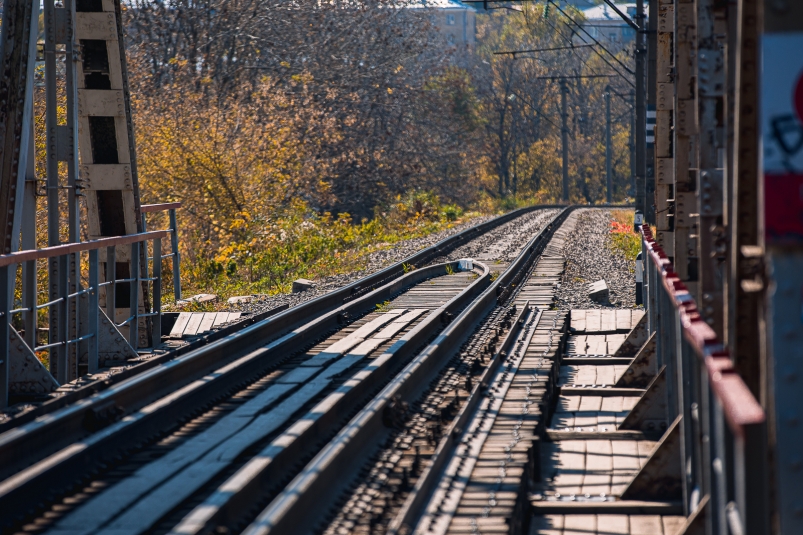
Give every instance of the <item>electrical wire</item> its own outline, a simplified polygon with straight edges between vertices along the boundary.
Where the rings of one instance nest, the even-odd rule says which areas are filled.
[[[633,71],[623,63],[611,52],[598,41],[575,20],[564,11],[555,0],[547,0],[552,4],[569,20],[581,30],[599,47],[606,52],[630,74],[635,76],[635,72]],[[595,50],[598,54],[600,52]],[[599,57],[602,57],[601,53]]]
[[[609,67],[620,75],[631,87],[635,88],[635,84],[628,79],[629,78],[619,71],[603,56],[595,48],[594,51]],[[544,19],[556,33],[571,44],[574,44],[571,39],[566,37],[558,30],[557,26],[553,24],[548,19]],[[579,52],[575,50],[574,52],[585,66],[590,68],[586,60],[579,56]],[[570,25],[561,19],[561,21],[574,35],[577,32],[569,26]]]

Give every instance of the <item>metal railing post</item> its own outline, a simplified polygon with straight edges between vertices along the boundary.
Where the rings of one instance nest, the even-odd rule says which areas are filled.
[[[59,342],[59,345],[52,348],[56,351],[57,372],[56,379],[60,384],[64,384],[69,381],[68,362],[68,354],[66,342],[68,338],[69,312],[69,258],[69,254],[63,254],[58,257],[58,296],[60,300],[57,304],[58,314],[58,318],[57,333],[55,342]]]
[[[666,375],[668,388],[667,407],[669,421],[673,421],[682,411],[679,400],[677,385],[679,384],[678,379],[678,369],[677,365],[678,359],[669,357],[665,362],[658,363],[666,366]],[[682,335],[678,335],[671,339],[671,344],[670,348],[673,355],[681,355],[684,350],[684,343]],[[671,318],[673,323],[676,327],[677,334],[681,332],[681,318],[678,311],[673,311]]]
[[[38,322],[37,319],[37,283],[36,260],[31,260],[24,263],[23,272],[22,305],[26,310],[23,314],[23,321],[25,330],[24,335],[24,340],[30,348],[36,347]]]
[[[0,360],[0,402],[0,408],[5,408],[8,404],[10,373],[10,361],[9,357],[10,343],[9,337],[10,333],[9,325],[10,321],[11,300],[13,293],[13,285],[11,275],[12,269],[8,266],[2,266],[0,269]]]
[[[99,258],[98,249],[89,250],[88,309],[87,315],[88,321],[88,330],[92,335],[87,341],[87,361],[89,373],[94,373],[98,370],[99,318]]]
[[[153,294],[153,308],[155,315],[152,324],[152,329],[153,347],[156,348],[161,342],[161,319],[162,315],[161,310],[161,264],[162,260],[161,251],[161,238],[154,239],[152,248],[153,252]]]
[[[180,260],[178,232],[176,213],[176,209],[174,208],[169,210],[169,214],[171,235],[172,262],[173,272],[173,277],[174,297],[175,301],[179,301],[181,297],[180,266]]]
[[[143,245],[145,253],[145,262],[143,268],[143,278],[149,278],[149,274],[148,259],[149,261],[148,253],[147,242],[144,242]],[[146,213],[142,212],[141,215],[142,228],[142,232],[147,232],[147,222]]]
[[[649,298],[649,312],[648,321],[650,334],[657,332],[657,317],[658,279],[659,273],[656,265],[652,258],[650,258],[650,284],[648,300]]]
[[[674,360],[674,365],[676,369],[676,380],[674,384],[677,391],[678,412],[683,416],[680,428],[681,457],[683,470],[683,491],[684,513],[686,517],[694,512],[691,506],[692,494],[695,487],[694,483],[696,473],[693,452],[693,431],[694,419],[699,417],[699,413],[692,408],[693,402],[690,395],[691,391],[690,384],[691,379],[689,371],[686,365],[689,355],[688,344],[681,336],[680,341],[681,349]]]
[[[732,459],[730,459],[726,450],[725,429],[724,418],[721,405],[717,402],[712,390],[708,386],[707,381],[703,381],[707,390],[706,400],[708,407],[708,422],[704,432],[709,439],[710,456],[714,470],[712,471],[710,483],[711,500],[716,506],[717,512],[713,519],[713,533],[728,533],[726,515],[729,491],[727,477],[728,473],[732,473]]]
[[[106,280],[109,284],[106,285],[106,314],[112,322],[116,322],[115,318],[116,300],[116,247],[114,246],[107,247],[106,262]]]
[[[130,293],[130,312],[129,335],[129,342],[132,348],[136,351],[138,347],[138,301],[140,281],[139,242],[135,242],[130,244],[130,260],[131,272]]]

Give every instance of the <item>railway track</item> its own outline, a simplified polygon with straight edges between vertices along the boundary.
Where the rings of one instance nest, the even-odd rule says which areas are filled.
[[[220,525],[243,523],[253,509],[283,498],[284,487],[328,441],[384,387],[413,384],[396,373],[428,355],[446,333],[465,328],[466,314],[475,322],[511,290],[568,211],[561,212],[550,225],[527,244],[508,270],[503,262],[443,262],[425,266],[428,260],[442,257],[530,210],[497,219],[448,239],[401,263],[352,285],[248,327],[193,352],[142,370],[120,383],[0,434],[0,455],[12,462],[4,463],[0,497],[3,510],[18,513],[2,515],[7,529],[79,533],[115,531],[130,532],[206,531]],[[402,418],[404,402],[395,398],[381,412],[378,421],[387,423]],[[505,240],[499,238],[490,247],[497,255]],[[422,267],[405,273],[413,262]],[[209,499],[223,506],[208,508]],[[544,225],[530,221],[531,229]]]

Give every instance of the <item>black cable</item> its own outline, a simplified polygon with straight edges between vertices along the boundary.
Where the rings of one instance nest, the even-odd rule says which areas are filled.
[[[635,84],[629,80],[627,76],[618,71],[610,62],[595,49],[594,52],[599,55],[602,60],[606,62],[607,65],[621,76],[631,87],[635,88]],[[566,38],[558,29],[558,28],[547,19],[544,19],[555,31],[557,34],[572,44],[571,38]],[[578,52],[575,51],[582,63],[587,67],[588,67],[587,61],[580,57]],[[565,21],[561,20],[562,23],[568,27],[570,31],[574,34],[576,33]]]
[[[523,50],[494,52],[493,55],[504,55],[509,54],[515,56],[517,54],[529,53],[542,52],[552,51],[567,50],[571,49],[580,48],[593,47],[593,44],[587,44],[583,45],[576,45],[563,47],[559,47],[536,49]]]
[[[577,22],[564,11],[560,7],[558,3],[554,0],[547,0],[551,3],[568,19],[587,35],[598,46],[607,53],[629,73],[635,76],[635,72],[633,71],[623,63],[611,52],[606,48],[598,41]],[[596,49],[595,52],[600,53]],[[602,57],[601,53],[599,57]]]
[[[615,11],[630,27],[637,31],[639,31],[641,28],[634,22],[624,13],[610,0],[602,0]]]
[[[514,91],[511,93],[518,98],[539,115],[550,124],[558,129],[562,128],[557,125],[557,124],[553,122],[541,111],[531,103],[527,101],[527,99],[523,97]]]

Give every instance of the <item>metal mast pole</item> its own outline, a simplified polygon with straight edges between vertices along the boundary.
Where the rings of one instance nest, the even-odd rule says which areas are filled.
[[[606,201],[609,205],[612,201],[612,177],[611,132],[611,120],[610,97],[610,87],[606,87],[605,97],[606,113]]]
[[[636,128],[635,132],[636,140],[636,209],[646,215],[648,202],[652,202],[646,198],[646,103],[645,80],[645,65],[646,53],[643,30],[639,30],[636,34],[636,44],[635,57],[636,65],[635,74],[636,96]],[[644,28],[644,0],[636,0],[636,21],[640,28]]]
[[[58,151],[60,131],[57,114],[57,102],[56,11],[54,0],[43,0],[45,42],[44,47],[46,109],[45,113],[46,137],[46,173],[48,245],[53,246],[60,244],[60,203],[59,156]],[[68,370],[65,362],[66,352],[64,346],[55,346],[49,350],[49,370],[59,383],[68,381]],[[60,293],[59,283],[62,279],[57,258],[48,260],[49,300],[59,299]],[[60,328],[59,310],[55,307],[51,307],[49,318],[49,343],[59,342]]]
[[[630,113],[629,149],[630,161],[630,180],[632,189],[631,192],[635,197],[636,187],[636,172],[635,141],[635,94],[631,90],[630,97],[631,97],[629,102],[631,106]]]
[[[562,148],[562,200],[568,203],[569,199],[568,157],[568,118],[567,101],[568,87],[565,80],[561,80],[561,112],[562,126],[561,130]]]
[[[722,261],[719,257],[725,254],[718,242],[724,240],[723,215],[723,173],[720,160],[720,154],[723,148],[720,133],[723,129],[722,116],[718,111],[722,107],[725,85],[724,57],[715,29],[716,8],[714,0],[697,0],[697,63],[698,71],[696,89],[697,115],[699,123],[697,201],[699,220],[698,234],[699,288],[702,303],[700,315],[721,337],[723,333],[723,308]]]

